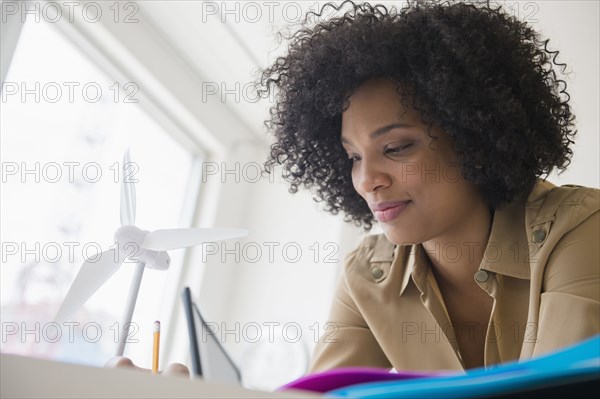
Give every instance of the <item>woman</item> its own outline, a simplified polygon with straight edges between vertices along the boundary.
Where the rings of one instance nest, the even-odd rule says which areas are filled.
[[[281,165],[293,193],[301,186],[312,189],[329,212],[346,214],[346,219],[369,231],[376,219],[385,234],[369,236],[349,255],[331,307],[330,320],[337,328],[334,334],[322,337],[314,353],[311,372],[347,366],[366,366],[413,370],[461,370],[536,356],[600,333],[599,190],[573,186],[556,187],[540,178],[556,168],[563,171],[571,160],[574,129],[566,86],[554,73],[555,55],[528,25],[487,4],[412,3],[399,11],[348,2],[338,8],[351,7],[344,15],[301,29],[292,36],[287,54],[262,73],[261,90],[266,97],[274,90],[278,96],[267,125],[276,134],[266,169]]]

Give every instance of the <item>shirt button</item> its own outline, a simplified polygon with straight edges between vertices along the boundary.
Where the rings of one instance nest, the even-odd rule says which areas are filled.
[[[487,281],[489,277],[489,275],[487,271],[483,270],[480,270],[475,273],[474,277],[476,281],[482,283]]]
[[[371,269],[371,273],[373,278],[378,279],[382,277],[383,275],[383,270],[377,267],[375,267]]]
[[[535,243],[539,243],[543,242],[546,237],[546,232],[543,230],[539,229],[532,232],[532,241]]]

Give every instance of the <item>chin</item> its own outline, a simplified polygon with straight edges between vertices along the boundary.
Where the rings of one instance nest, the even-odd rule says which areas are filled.
[[[421,243],[427,240],[422,239],[414,232],[400,231],[392,226],[382,226],[383,233],[390,242],[396,245],[402,246],[407,245],[412,245]]]

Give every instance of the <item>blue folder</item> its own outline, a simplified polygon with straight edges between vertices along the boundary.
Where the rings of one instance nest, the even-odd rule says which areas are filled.
[[[513,394],[519,392],[532,391],[571,384],[585,383],[587,388],[592,387],[597,391],[600,384],[600,335],[591,338],[556,352],[527,361],[506,363],[486,369],[480,368],[469,371],[465,374],[409,380],[358,384],[331,391],[325,394],[329,397],[367,398],[461,398],[496,397]]]

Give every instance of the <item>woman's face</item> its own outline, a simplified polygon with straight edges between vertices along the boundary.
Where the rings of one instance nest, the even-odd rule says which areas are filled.
[[[420,114],[409,106],[412,100],[408,101],[409,108],[405,111],[395,90],[396,84],[387,79],[378,78],[366,82],[353,93],[349,100],[349,107],[342,115],[341,142],[349,157],[353,159],[352,179],[355,190],[365,199],[389,240],[396,244],[415,244],[437,239],[448,240],[455,236],[474,209],[481,209],[484,201],[476,187],[462,178],[457,156],[453,150],[450,136],[441,129],[432,127],[428,136],[428,126],[420,121]]]

